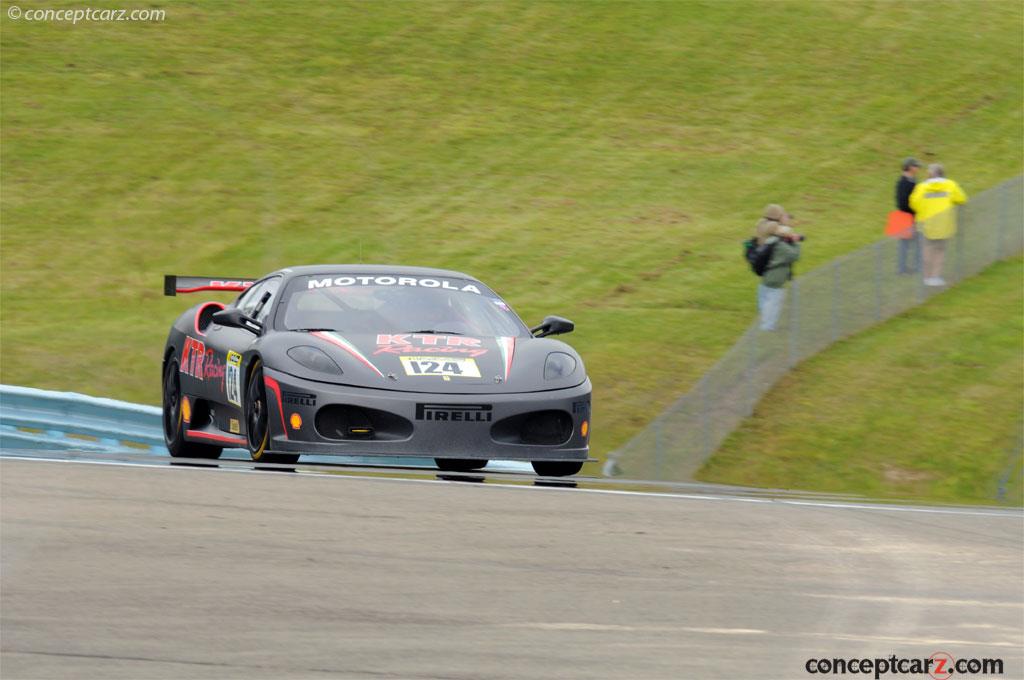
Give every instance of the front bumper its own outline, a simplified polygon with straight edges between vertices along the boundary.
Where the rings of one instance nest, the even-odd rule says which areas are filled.
[[[419,456],[437,458],[522,460],[527,461],[584,461],[588,459],[592,385],[588,379],[577,387],[541,392],[494,394],[463,394],[419,393],[369,389],[314,382],[265,367],[271,434],[269,451],[315,455],[364,456]],[[323,436],[317,427],[317,413],[330,405],[346,405],[393,414],[412,424],[408,436],[386,439],[336,439]],[[571,418],[572,432],[568,440],[558,444],[513,443],[504,432],[496,434],[496,425],[537,411],[559,411]],[[437,420],[439,410],[458,420]]]

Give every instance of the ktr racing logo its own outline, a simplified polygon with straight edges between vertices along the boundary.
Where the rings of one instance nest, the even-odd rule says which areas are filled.
[[[492,422],[492,405],[434,404],[416,404],[416,420],[425,421],[466,422]]]
[[[473,357],[480,357],[489,351],[481,345],[481,339],[463,336],[426,334],[402,334],[378,334],[376,340],[377,348],[373,355],[388,354],[422,354],[425,347],[430,348],[430,353],[455,354],[463,354]]]
[[[882,675],[889,674],[926,676],[936,680],[946,680],[956,675],[1003,675],[1004,663],[1002,659],[957,659],[945,652],[937,652],[926,658],[899,658],[893,655],[887,658],[812,658],[805,663],[805,670],[810,674],[835,675],[858,674],[869,675],[878,680]]]

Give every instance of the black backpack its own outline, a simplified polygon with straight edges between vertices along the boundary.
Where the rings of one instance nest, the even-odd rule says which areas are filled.
[[[757,244],[756,239],[752,238],[744,242],[744,255],[754,273],[758,276],[762,276],[768,269],[776,241],[759,246]]]

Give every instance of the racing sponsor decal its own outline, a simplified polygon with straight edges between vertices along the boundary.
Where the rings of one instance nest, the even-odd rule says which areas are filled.
[[[385,378],[384,374],[350,342],[338,333],[321,331],[317,331],[310,334],[314,336],[341,348],[350,354],[360,362],[372,370],[380,377]]]
[[[206,348],[205,343],[190,336],[186,336],[179,365],[180,372],[202,381],[203,379],[204,362],[206,357]]]
[[[202,378],[204,381],[213,380],[219,380],[222,386],[225,378],[225,365],[215,354],[212,349],[207,349],[203,365],[203,374]]]
[[[502,357],[502,364],[504,368],[504,381],[507,382],[511,371],[511,367],[515,349],[515,337],[497,337],[496,341]]]
[[[312,393],[308,393],[288,391],[282,391],[282,399],[285,404],[299,405],[304,406],[315,406],[317,402],[317,396]]]
[[[385,276],[342,276],[334,278],[328,277],[317,278],[311,277],[307,283],[307,290],[332,287],[365,286],[403,286],[429,288],[434,288],[473,293],[478,295],[482,292],[473,284],[455,279],[404,277]]]
[[[240,434],[240,421],[232,417],[229,421],[229,431],[234,434]]]
[[[241,406],[241,373],[240,368],[242,355],[230,350],[227,354],[227,360],[225,371],[226,394],[228,402],[237,406]]]
[[[238,292],[246,290],[254,284],[255,280],[223,280],[200,277],[193,277],[169,275],[165,275],[165,295],[173,296],[177,294],[182,294],[206,291],[223,292]]]
[[[450,422],[491,422],[493,406],[489,405],[439,404],[431,404],[417,403],[416,408],[416,420],[423,421]]]
[[[461,357],[406,356],[401,356],[400,360],[407,376],[440,376],[447,381],[453,377],[460,378],[481,378],[479,369],[474,359]]]
[[[222,392],[224,387],[225,366],[215,354],[213,348],[207,348],[204,342],[190,336],[186,336],[179,367],[180,372],[201,381],[219,381]]]
[[[420,334],[400,333],[398,334],[378,334],[376,342],[377,348],[373,355],[388,354],[422,354],[427,347],[432,354],[440,353],[445,354],[463,354],[472,357],[478,357],[487,353],[488,349],[481,346],[482,340],[478,338],[452,335]]]

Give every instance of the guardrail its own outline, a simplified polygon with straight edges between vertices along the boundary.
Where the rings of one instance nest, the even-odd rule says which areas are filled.
[[[132,451],[162,456],[168,455],[163,437],[161,408],[69,392],[61,392],[11,385],[0,385],[0,449],[19,450],[61,450],[100,453],[117,453]],[[309,462],[369,466],[402,467],[433,467],[430,457],[303,456],[302,461]],[[515,461],[491,461],[485,470],[496,472],[532,472],[531,464]],[[249,459],[249,451],[235,448],[223,450],[222,458]]]
[[[162,431],[160,408],[68,392],[57,392],[18,386],[0,385],[0,447],[15,449],[69,449],[99,451],[145,450],[152,453],[166,454]]]

